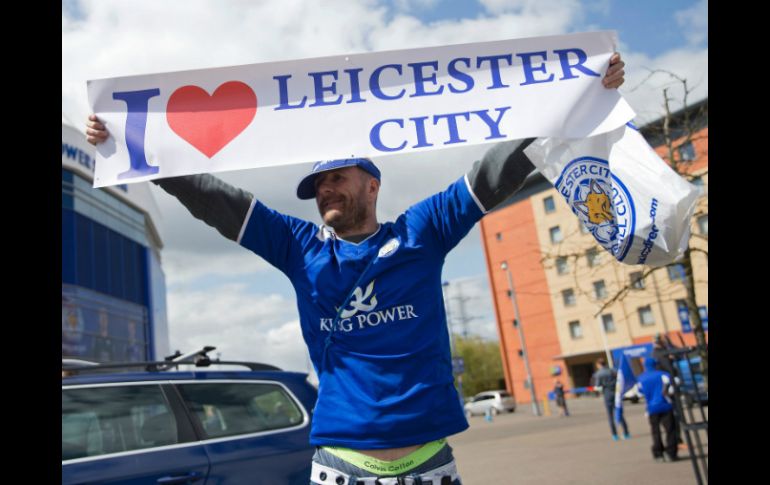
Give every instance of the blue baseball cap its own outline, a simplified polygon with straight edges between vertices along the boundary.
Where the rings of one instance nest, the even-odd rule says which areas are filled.
[[[304,200],[314,198],[316,194],[315,184],[315,179],[320,173],[328,171],[347,167],[356,166],[362,169],[371,175],[379,181],[381,181],[380,171],[371,160],[364,158],[352,158],[348,159],[341,159],[316,162],[313,166],[311,172],[302,179],[297,188],[297,197]]]

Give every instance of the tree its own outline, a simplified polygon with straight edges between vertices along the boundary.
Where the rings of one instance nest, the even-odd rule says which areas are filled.
[[[500,382],[504,379],[500,352],[498,343],[484,340],[477,336],[463,337],[455,335],[455,354],[464,360],[464,372],[462,376],[462,388],[464,396],[471,396],[483,391],[501,388]]]

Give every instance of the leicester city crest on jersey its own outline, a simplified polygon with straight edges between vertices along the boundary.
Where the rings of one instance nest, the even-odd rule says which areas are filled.
[[[383,245],[379,251],[378,254],[379,257],[387,257],[391,255],[399,248],[400,242],[397,238],[392,238]]]
[[[623,261],[631,245],[636,219],[633,201],[627,189],[620,179],[610,172],[608,161],[593,157],[580,157],[567,164],[555,185],[579,220],[590,232],[603,248],[611,252],[619,261]]]

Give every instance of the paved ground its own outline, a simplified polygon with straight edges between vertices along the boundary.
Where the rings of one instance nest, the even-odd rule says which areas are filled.
[[[655,463],[650,450],[652,441],[643,403],[625,405],[625,416],[633,439],[625,441],[612,442],[601,398],[584,397],[568,400],[571,417],[557,417],[558,413],[538,418],[533,416],[530,404],[520,405],[515,413],[497,416],[491,423],[480,417],[471,417],[469,430],[448,439],[455,454],[464,485],[509,484],[566,485],[570,484],[617,485],[643,485],[696,484],[695,474],[687,450],[680,450],[680,462]],[[708,454],[706,433],[700,432],[704,450]]]

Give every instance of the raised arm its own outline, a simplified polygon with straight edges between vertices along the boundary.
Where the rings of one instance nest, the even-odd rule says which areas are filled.
[[[237,241],[240,232],[253,199],[253,194],[232,186],[209,174],[193,175],[153,180],[151,181],[176,198],[189,210],[192,215],[218,230],[226,238]],[[91,115],[87,124],[86,136],[88,142],[95,145],[106,140],[109,134],[106,128],[95,115]]]
[[[515,193],[521,186],[528,175],[535,167],[524,153],[524,149],[534,141],[534,137],[522,140],[515,140],[498,143],[488,150],[480,161],[475,162],[471,170],[467,173],[468,181],[473,192],[486,211],[491,210]]]
[[[472,190],[485,209],[489,211],[515,193],[523,185],[525,178],[536,168],[522,151],[536,138],[525,139],[502,142],[493,146],[480,161],[477,161],[467,175]],[[619,53],[614,53],[610,60],[608,69],[602,81],[604,87],[610,89],[616,89],[624,83],[624,64]]]

